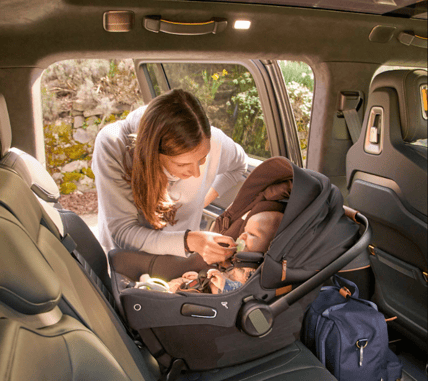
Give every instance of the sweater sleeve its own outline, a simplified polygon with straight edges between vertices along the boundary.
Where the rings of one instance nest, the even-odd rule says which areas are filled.
[[[221,153],[217,175],[212,185],[212,187],[216,190],[220,197],[228,190],[239,182],[245,180],[244,175],[247,169],[248,161],[248,157],[243,148],[224,133],[220,129],[212,128],[214,134],[221,142]]]
[[[94,172],[99,202],[99,210],[100,240],[105,247],[112,248],[111,241],[113,241],[115,247],[126,249],[141,250],[155,254],[170,254],[185,256],[184,243],[184,231],[165,231],[153,230],[145,219],[139,213],[133,201],[131,185],[123,178],[124,170],[123,160],[126,149],[126,142],[121,139],[117,132],[130,120],[117,122],[105,127],[98,135],[95,144],[92,167]]]

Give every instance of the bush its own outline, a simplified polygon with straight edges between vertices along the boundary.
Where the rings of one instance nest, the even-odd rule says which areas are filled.
[[[313,97],[314,79],[312,71],[310,67],[304,63],[291,61],[280,61],[279,65],[282,71],[296,122],[299,138],[303,161],[305,165],[308,145],[309,130]]]

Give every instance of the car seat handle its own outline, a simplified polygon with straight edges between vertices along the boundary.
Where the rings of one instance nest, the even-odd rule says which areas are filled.
[[[358,212],[355,217],[358,222],[364,225],[365,229],[358,242],[343,254],[302,284],[297,287],[288,293],[269,303],[267,303],[261,300],[257,300],[252,296],[245,298],[238,314],[237,324],[239,328],[250,336],[259,337],[269,334],[272,328],[275,317],[284,312],[294,303],[321,285],[365,250],[367,249],[372,237],[372,231],[367,218]]]

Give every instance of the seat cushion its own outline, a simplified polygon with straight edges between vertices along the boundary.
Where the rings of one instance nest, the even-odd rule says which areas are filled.
[[[0,319],[0,371],[0,379],[12,381],[25,380],[103,380],[131,380],[105,346],[95,335],[76,320],[64,314],[62,320],[53,326],[37,330],[26,327],[15,321],[7,319]]]
[[[270,355],[249,363],[221,369],[199,373],[194,372],[183,375],[176,381],[220,381],[224,380],[233,381],[285,381],[313,381],[317,380],[328,381],[335,381],[336,379],[325,368],[321,363],[299,340],[285,348]]]

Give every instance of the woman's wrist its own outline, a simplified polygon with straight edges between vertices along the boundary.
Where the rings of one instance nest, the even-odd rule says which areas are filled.
[[[184,238],[184,246],[185,252],[190,253],[194,251],[190,250],[188,243],[188,236],[191,231],[192,230],[188,229],[185,231]]]

